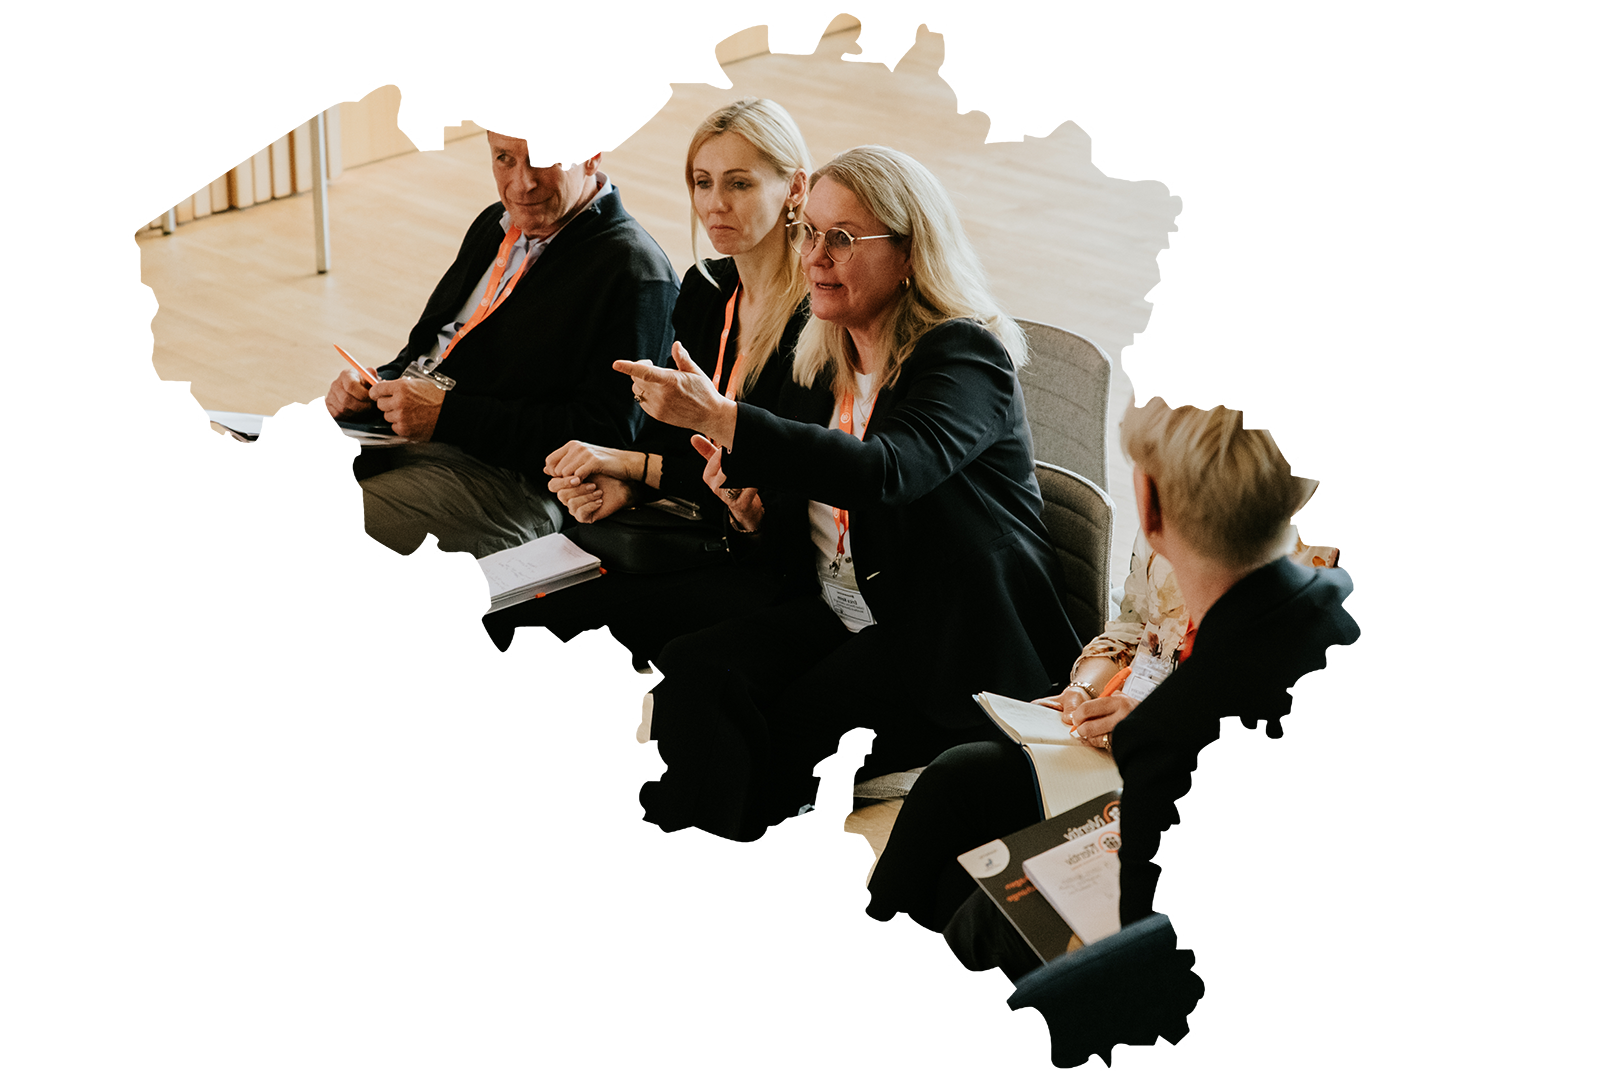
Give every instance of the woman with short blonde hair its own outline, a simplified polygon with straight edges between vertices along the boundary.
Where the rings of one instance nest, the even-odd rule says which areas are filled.
[[[1142,407],[1129,409],[1121,427],[1122,448],[1139,470],[1154,478],[1163,511],[1178,523],[1191,545],[1233,567],[1252,567],[1270,561],[1286,541],[1291,517],[1317,487],[1314,481],[1294,476],[1268,431],[1242,428],[1242,413],[1219,406],[1207,411],[1189,405],[1172,409],[1158,396]]]

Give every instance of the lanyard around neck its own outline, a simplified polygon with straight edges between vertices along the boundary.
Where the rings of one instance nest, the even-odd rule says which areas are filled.
[[[726,304],[718,355],[714,369],[713,382],[715,389],[719,392],[721,376],[725,360],[728,341],[732,327],[738,297],[741,290],[740,280]],[[739,341],[738,354],[724,392],[724,397],[729,400],[735,400],[739,381],[739,377],[744,365],[744,356]]]
[[[852,389],[846,393],[838,411],[839,430],[864,442],[864,436],[869,427],[871,416],[875,410],[876,396],[875,391],[872,400],[872,409],[868,414],[859,434],[854,431],[855,410],[856,400]],[[835,516],[837,529],[836,556],[840,558],[844,555],[849,524],[848,510],[837,507]]]
[[[520,228],[514,224],[507,231],[490,272],[488,283],[476,311],[457,331],[441,353],[440,362],[447,358],[459,341],[511,295],[523,271],[514,274],[503,290],[496,294],[513,248],[521,234]]]

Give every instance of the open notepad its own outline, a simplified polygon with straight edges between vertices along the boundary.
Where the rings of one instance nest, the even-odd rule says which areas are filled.
[[[1031,762],[1045,817],[1050,818],[1121,787],[1122,781],[1111,755],[1074,738],[1058,710],[986,692],[975,695],[975,700],[1001,729],[1022,747]]]
[[[595,578],[600,574],[600,560],[582,549],[561,534],[551,534],[476,560],[488,580],[491,598],[490,612],[498,611],[536,597]]]

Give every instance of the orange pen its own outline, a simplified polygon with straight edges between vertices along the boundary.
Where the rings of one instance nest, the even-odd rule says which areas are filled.
[[[362,366],[346,351],[340,346],[334,344],[334,347],[343,357],[362,377],[369,386],[377,386],[379,381],[375,374]]]
[[[1098,695],[1097,700],[1112,696],[1121,689],[1131,674],[1131,667],[1125,667],[1117,672],[1105,685],[1103,689]],[[1072,726],[1069,733],[1072,738],[1080,738],[1077,727]]]
[[[1109,681],[1101,692],[1099,698],[1110,697],[1120,690],[1131,674],[1131,667],[1125,667],[1117,672]]]

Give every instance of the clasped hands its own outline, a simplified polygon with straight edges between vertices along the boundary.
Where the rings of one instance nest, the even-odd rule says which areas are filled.
[[[728,487],[716,441],[728,446],[735,429],[735,405],[716,391],[710,378],[694,362],[678,341],[671,349],[676,368],[664,368],[647,361],[616,361],[614,369],[631,377],[636,399],[650,416],[668,424],[714,434],[716,442],[700,434],[691,436],[692,445],[706,460],[703,479],[726,505],[737,528],[747,533],[758,529],[764,513],[757,489]],[[552,478],[547,484],[579,522],[589,523],[605,518],[633,501],[632,479],[647,480],[657,487],[657,479],[646,472],[651,462],[638,451],[620,451],[572,440],[546,458],[544,470]]]
[[[405,378],[382,381],[370,387],[352,370],[344,369],[332,383],[324,401],[333,419],[342,419],[356,415],[374,406],[378,409],[396,434],[416,442],[428,441],[432,436],[445,396],[445,388],[429,379]]]
[[[1034,703],[1060,711],[1066,724],[1073,728],[1077,738],[1097,748],[1111,750],[1111,733],[1118,723],[1134,709],[1137,701],[1117,694],[1100,698],[1092,698],[1086,691],[1072,685],[1058,695],[1037,699]]]

